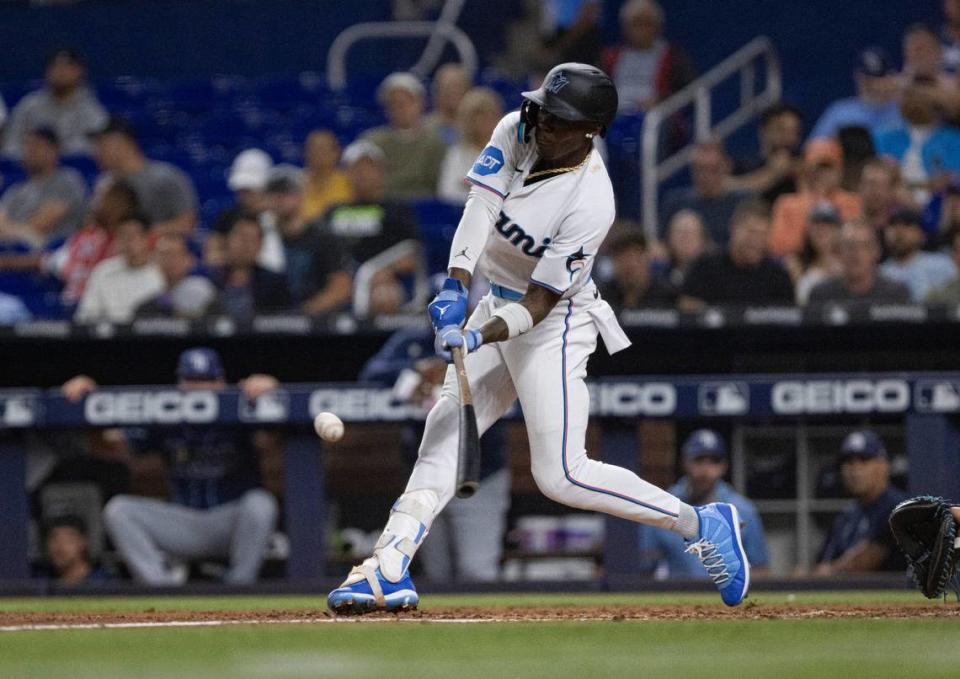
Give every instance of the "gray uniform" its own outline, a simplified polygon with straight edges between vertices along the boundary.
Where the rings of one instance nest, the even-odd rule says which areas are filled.
[[[5,212],[8,218],[17,223],[24,223],[45,204],[52,201],[61,201],[67,205],[67,212],[49,235],[49,238],[69,235],[79,226],[83,216],[86,194],[86,186],[81,174],[72,168],[58,168],[49,176],[41,178],[31,178],[13,185],[0,197],[0,211]]]
[[[26,96],[14,107],[4,137],[3,154],[13,157],[20,157],[24,137],[30,130],[43,126],[52,128],[59,137],[62,154],[89,154],[91,150],[90,134],[104,127],[108,118],[107,112],[88,87],[79,87],[67,102],[58,102],[49,89],[44,88]]]
[[[264,489],[251,489],[237,500],[207,509],[196,509],[150,498],[122,495],[116,496],[108,502],[104,510],[104,522],[111,537],[135,579],[140,583],[157,586],[183,585],[187,574],[176,565],[199,559],[228,559],[230,565],[223,581],[232,584],[249,584],[255,582],[277,519],[278,507],[276,499]]]

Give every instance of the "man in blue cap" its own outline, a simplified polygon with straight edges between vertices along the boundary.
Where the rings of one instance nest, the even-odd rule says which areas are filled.
[[[668,491],[688,504],[699,505],[715,502],[729,503],[736,506],[743,524],[742,533],[743,543],[754,574],[763,572],[768,568],[769,560],[762,524],[758,510],[752,502],[738,493],[723,478],[728,470],[728,454],[723,439],[712,429],[698,429],[689,436],[682,447],[683,463],[685,475]],[[687,545],[681,537],[671,532],[641,526],[641,543],[658,553],[656,572],[658,578],[685,579],[702,579],[707,576],[697,557],[686,551]]]
[[[888,520],[890,513],[896,505],[908,496],[891,485],[889,458],[882,439],[873,431],[862,430],[850,433],[843,441],[839,456],[840,471],[845,490],[855,501],[851,508],[836,518],[822,551],[815,572],[819,575],[832,575],[837,573],[905,570],[906,563],[900,551],[895,548]]]
[[[864,127],[874,134],[887,128],[899,128],[904,126],[899,106],[900,82],[892,61],[883,48],[871,47],[861,53],[855,72],[857,96],[838,100],[829,105],[818,121],[810,135],[810,139],[835,138],[841,128],[852,126]]]
[[[229,584],[249,584],[256,580],[276,524],[278,508],[276,498],[262,487],[257,432],[237,426],[183,424],[164,428],[125,431],[126,442],[134,452],[161,453],[166,461],[170,493],[169,501],[129,495],[115,495],[104,508],[104,522],[113,543],[136,581],[146,585],[167,586],[183,584],[187,577],[187,563],[198,560],[226,560],[228,565],[222,579]],[[212,348],[196,347],[184,351],[179,358],[176,373],[180,390],[221,391],[227,384],[220,356]],[[252,400],[278,387],[277,379],[269,375],[252,375],[238,384],[246,397]],[[67,399],[78,400],[98,386],[89,376],[74,377],[62,388]]]

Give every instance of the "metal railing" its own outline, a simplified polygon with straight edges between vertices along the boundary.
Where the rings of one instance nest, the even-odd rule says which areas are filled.
[[[428,38],[427,44],[419,59],[409,70],[420,78],[428,76],[438,64],[447,43],[451,44],[457,52],[461,63],[472,79],[478,68],[478,59],[475,47],[470,39],[455,23],[466,0],[447,0],[436,21],[376,22],[356,23],[340,33],[330,46],[327,57],[327,81],[330,88],[340,91],[347,85],[346,58],[349,49],[361,40]]]
[[[640,153],[643,227],[648,238],[654,241],[658,236],[658,192],[660,184],[688,165],[692,156],[694,143],[712,139],[722,140],[737,131],[781,98],[782,84],[780,64],[772,42],[766,36],[759,36],[684,88],[648,111],[644,117]],[[662,127],[674,114],[690,104],[693,104],[694,126],[694,141],[663,160],[659,159]],[[740,74],[740,104],[734,111],[722,120],[714,123],[711,96],[715,88],[732,76]],[[757,63],[766,61],[766,75],[764,89],[757,91]]]
[[[430,294],[430,282],[423,259],[421,247],[417,240],[409,239],[398,243],[366,261],[358,267],[354,277],[353,312],[358,318],[365,318],[370,315],[371,297],[374,279],[377,273],[410,256],[415,257],[412,299],[404,305],[404,310],[422,310]]]

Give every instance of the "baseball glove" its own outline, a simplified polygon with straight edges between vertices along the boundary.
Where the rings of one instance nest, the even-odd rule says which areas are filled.
[[[956,545],[957,524],[950,510],[951,505],[941,497],[927,496],[918,496],[902,502],[896,506],[890,514],[889,521],[892,533],[911,567],[912,577],[925,596],[932,599],[940,597],[949,589],[960,594],[960,586],[956,571],[959,550]]]

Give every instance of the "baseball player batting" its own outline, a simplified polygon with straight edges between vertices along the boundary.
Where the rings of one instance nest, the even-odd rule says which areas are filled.
[[[746,597],[750,578],[735,507],[721,502],[694,508],[625,469],[589,459],[584,448],[590,398],[584,381],[587,362],[596,347],[598,332],[611,354],[630,345],[610,306],[602,300],[590,276],[595,257],[615,217],[614,196],[606,168],[592,140],[605,133],[619,108],[616,88],[604,72],[587,64],[565,63],[551,69],[539,90],[524,92],[521,110],[504,116],[467,177],[473,185],[452,244],[447,281],[427,309],[435,330],[437,351],[449,358],[451,347],[463,348],[481,435],[519,399],[528,431],[532,473],[540,490],[551,499],[576,508],[598,511],[680,533],[699,557],[727,605],[736,606]],[[459,395],[452,367],[447,374],[441,398],[429,412],[418,459],[404,492],[395,503],[372,556],[352,570],[343,584],[328,595],[328,606],[339,615],[412,609],[420,600],[407,569],[435,519],[454,494],[457,469]],[[489,279],[490,290],[466,321],[467,289],[475,272]]]

